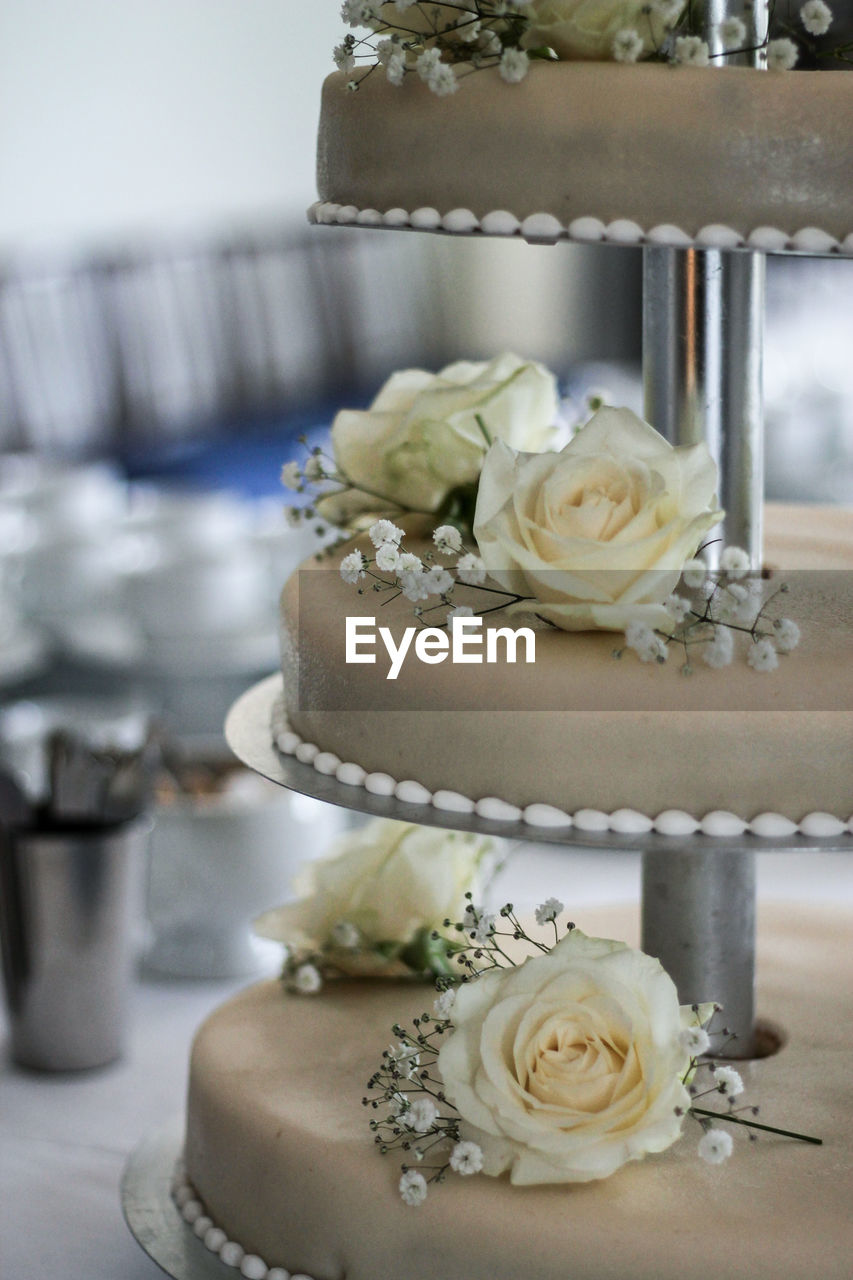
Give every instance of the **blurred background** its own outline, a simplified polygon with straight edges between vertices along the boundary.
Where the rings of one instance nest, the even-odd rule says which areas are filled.
[[[8,0],[0,9],[0,752],[36,795],[45,786],[45,738],[57,724],[130,741],[154,715],[184,750],[222,756],[222,716],[242,689],[277,667],[276,602],[281,583],[317,541],[311,531],[286,527],[278,474],[301,433],[319,439],[338,407],[367,403],[392,369],[516,351],[549,364],[579,408],[592,389],[640,410],[640,250],[561,245],[556,247],[308,227],[304,212],[314,198],[314,153],[320,86],[342,31],[338,5],[275,0]],[[769,259],[767,324],[768,494],[776,498],[853,503],[853,260]]]

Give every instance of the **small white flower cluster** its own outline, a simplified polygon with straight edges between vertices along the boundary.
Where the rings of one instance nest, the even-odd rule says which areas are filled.
[[[453,525],[441,525],[433,533],[435,552],[429,551],[423,557],[404,549],[404,531],[386,518],[372,524],[367,534],[375,549],[373,558],[366,556],[359,550],[348,552],[340,562],[340,575],[347,584],[355,585],[369,576],[374,590],[398,593],[417,606],[433,597],[439,597],[439,605],[452,606],[452,591],[457,583],[485,589],[486,569],[480,556],[465,549],[460,531]],[[473,609],[465,604],[451,608],[447,616],[473,616]],[[433,562],[436,553],[448,558],[456,557],[456,564],[448,566]],[[424,610],[419,607],[414,610],[417,616],[423,616]]]
[[[363,67],[361,76],[349,83],[356,90],[362,78],[381,66],[391,84],[399,87],[408,73],[415,73],[437,97],[448,96],[460,87],[455,65],[465,63],[467,68],[496,67],[502,79],[512,85],[524,79],[530,66],[530,56],[522,47],[522,39],[531,22],[527,8],[520,0],[436,0],[395,0],[394,11],[380,0],[345,0],[341,11],[344,22],[351,28],[369,28],[371,35],[358,37],[349,32],[333,52],[335,66],[347,76],[358,69],[358,58],[373,59],[373,65]]]
[[[747,638],[746,662],[756,672],[771,672],[779,666],[779,654],[789,654],[800,642],[800,628],[791,618],[780,617],[772,620],[765,616],[772,599],[788,590],[784,583],[765,600],[765,583],[760,574],[751,573],[749,555],[739,547],[726,547],[721,555],[719,569],[712,573],[701,559],[689,560],[682,570],[682,581],[686,589],[698,594],[698,601],[679,593],[670,594],[664,604],[672,629],[655,628],[642,621],[631,621],[624,631],[625,647],[634,651],[642,662],[664,663],[672,646],[684,655],[683,672],[691,674],[690,650],[698,645],[704,663],[715,670],[731,665],[735,654],[735,636],[740,634]]]

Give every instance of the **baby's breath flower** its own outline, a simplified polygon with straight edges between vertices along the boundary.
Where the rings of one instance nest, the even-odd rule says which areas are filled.
[[[488,57],[500,55],[502,50],[501,40],[498,33],[492,28],[481,31],[478,42],[481,52]]]
[[[320,972],[313,964],[307,963],[298,967],[293,976],[293,985],[300,994],[316,994],[322,988],[323,982]]]
[[[397,1090],[392,1090],[386,1095],[385,1100],[388,1106],[388,1113],[390,1117],[396,1118],[402,1115],[408,1109],[409,1103],[406,1095]]]
[[[400,1177],[399,1188],[400,1194],[405,1204],[414,1207],[418,1206],[425,1201],[427,1194],[427,1184],[422,1174],[414,1170],[408,1170]]]
[[[688,561],[684,566],[682,572],[682,576],[687,587],[691,589],[700,589],[705,582],[708,573],[707,566],[702,560],[694,558]]]
[[[324,479],[326,474],[322,459],[316,454],[312,454],[306,462],[303,471],[305,479],[311,482],[315,482]]]
[[[646,623],[636,621],[629,623],[624,633],[626,646],[634,650],[643,662],[665,660],[667,655],[666,646],[662,639]]]
[[[710,1046],[710,1038],[704,1028],[700,1026],[693,1026],[683,1029],[680,1036],[681,1043],[691,1057],[697,1057],[707,1052]]]
[[[448,987],[437,995],[433,1007],[436,1016],[443,1020],[449,1018],[456,998],[456,990],[452,987]]]
[[[826,34],[833,22],[833,12],[823,0],[806,0],[800,10],[800,19],[807,32],[812,35],[819,36]]]
[[[731,1098],[737,1097],[745,1090],[742,1078],[736,1070],[728,1066],[718,1066],[713,1071],[713,1077],[720,1092]]]
[[[281,483],[290,490],[297,491],[301,488],[302,480],[302,472],[298,461],[290,461],[283,465],[281,472]]]
[[[724,627],[718,626],[715,630],[714,639],[702,648],[702,657],[704,662],[713,669],[720,669],[728,665],[732,662],[734,651],[734,640],[732,632]]]
[[[779,618],[774,621],[775,645],[778,652],[787,653],[794,649],[799,643],[801,636],[800,629],[796,622],[788,618]]]
[[[433,540],[439,551],[447,553],[456,553],[462,550],[463,543],[460,531],[452,525],[442,525],[434,530]]]
[[[449,1163],[452,1170],[463,1176],[469,1176],[480,1172],[483,1166],[483,1153],[478,1144],[470,1141],[459,1141],[454,1147],[449,1158]]]
[[[395,0],[395,4],[397,9],[401,14],[406,12],[413,4],[417,3],[417,0]]]
[[[625,28],[618,31],[613,38],[612,49],[613,59],[618,62],[629,63],[636,62],[644,50],[644,42],[635,28]]]
[[[348,921],[340,921],[332,928],[332,939],[336,946],[350,950],[358,947],[360,940],[360,935],[359,931],[355,925]]]
[[[747,664],[759,672],[769,672],[775,670],[778,666],[778,657],[777,652],[772,642],[766,638],[758,641],[751,646],[747,655]]]
[[[398,87],[401,85],[405,76],[406,66],[405,54],[401,51],[399,51],[389,58],[386,64],[386,78],[393,86]]]
[[[524,51],[516,48],[506,47],[502,54],[499,66],[500,77],[508,83],[517,83],[524,79],[529,69],[529,55]]]
[[[674,61],[682,65],[709,66],[709,45],[698,36],[680,36],[675,39],[674,52]]]
[[[449,591],[455,583],[452,575],[449,571],[438,565],[434,565],[429,570],[426,575],[430,594],[435,594],[442,595]]]
[[[474,616],[473,609],[469,606],[462,605],[455,607],[448,612],[448,619],[451,619],[455,617],[470,617]]]
[[[411,1078],[420,1063],[420,1056],[417,1050],[411,1046],[399,1042],[395,1045],[390,1045],[386,1052],[390,1061],[396,1064],[399,1071],[407,1078]]]
[[[400,590],[405,598],[415,604],[429,598],[430,590],[428,574],[421,569],[416,570],[398,570]]]
[[[458,25],[464,25],[464,29],[460,33],[460,38],[463,42],[472,44],[478,41],[481,31],[481,25],[480,20],[471,21],[462,17]]]
[[[664,602],[664,606],[675,624],[678,625],[684,622],[690,614],[691,610],[691,602],[686,598],[673,593]]]
[[[302,524],[303,514],[300,508],[294,507],[285,507],[285,520],[289,527],[294,528],[298,527]]]
[[[480,586],[485,580],[486,574],[485,565],[480,557],[472,553],[467,553],[459,558],[457,565],[457,573],[460,581],[470,586]]]
[[[702,1159],[711,1164],[721,1164],[731,1155],[733,1144],[732,1138],[730,1133],[716,1127],[711,1127],[705,1132],[698,1145],[698,1153]]]
[[[406,1126],[418,1134],[426,1134],[432,1129],[438,1116],[438,1110],[431,1098],[424,1096],[411,1101],[406,1114]]]
[[[465,911],[463,919],[464,926],[477,944],[485,944],[491,938],[495,931],[495,916],[484,912],[472,906],[468,906]]]
[[[409,552],[402,552],[400,559],[399,570],[401,573],[406,572],[421,572],[424,567],[422,561],[416,554]]]
[[[720,568],[728,573],[730,577],[737,579],[746,576],[751,567],[749,555],[744,549],[736,546],[727,546],[722,552],[720,559]]]
[[[535,918],[537,923],[541,926],[553,921],[561,914],[564,909],[564,904],[554,897],[550,897],[535,909]]]
[[[340,564],[340,573],[343,580],[350,585],[355,585],[364,575],[364,557],[360,551],[354,551],[344,556]]]
[[[353,27],[366,26],[378,18],[383,0],[343,0],[341,11],[341,16],[344,22]]]
[[[793,69],[797,62],[799,54],[796,44],[790,39],[786,37],[782,37],[769,42],[767,48],[767,68],[776,71],[785,71]]]
[[[745,42],[747,33],[745,23],[739,17],[730,17],[719,24],[719,32],[723,46],[727,51],[739,49]]]
[[[404,536],[404,531],[387,519],[380,519],[372,524],[368,530],[368,534],[373,544],[377,548],[386,543],[399,544]]]
[[[333,54],[333,58],[336,68],[345,74],[349,74],[356,67],[356,61],[351,48],[347,43],[342,43],[334,47]]]
[[[393,572],[397,570],[399,566],[401,557],[398,546],[394,543],[390,542],[386,542],[378,547],[375,559],[377,567],[384,572]]]
[[[441,61],[441,51],[435,47],[431,47],[420,54],[415,63],[416,71],[420,77],[437,96],[445,96],[456,91],[458,87],[458,81],[452,67]]]

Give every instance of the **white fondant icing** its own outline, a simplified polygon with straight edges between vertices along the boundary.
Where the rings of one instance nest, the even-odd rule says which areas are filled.
[[[366,776],[364,784],[366,790],[371,794],[383,796],[390,796],[394,794],[396,783],[394,779],[387,774],[380,772],[373,772]]]
[[[418,804],[429,804],[432,798],[432,793],[419,782],[412,780],[403,780],[397,784],[394,793],[397,799],[403,802]]]
[[[485,215],[481,221],[481,230],[487,235],[506,236],[515,234],[520,230],[521,223],[515,215],[505,210],[495,210]]]
[[[721,224],[710,224],[700,229],[696,236],[696,244],[703,247],[718,248],[735,248],[741,246],[743,242],[742,237],[733,229]]]
[[[439,228],[442,222],[441,215],[438,210],[432,207],[421,207],[413,211],[410,219],[412,227],[421,230],[435,230]]]
[[[359,765],[353,762],[343,762],[338,767],[335,775],[337,780],[345,785],[354,786],[363,786],[367,775],[365,770]]]
[[[810,253],[828,253],[838,248],[838,241],[832,236],[816,227],[806,227],[797,231],[791,238],[791,244],[794,249]]]
[[[775,813],[766,812],[755,817],[750,824],[750,828],[753,834],[766,838],[783,838],[795,834],[797,830],[796,825],[786,817]]]
[[[356,222],[358,214],[358,209],[353,204],[339,207],[336,217],[336,222],[340,225],[349,225]]]
[[[573,220],[569,225],[568,232],[570,238],[580,241],[598,242],[605,237],[605,225],[600,219],[593,217],[581,217]]]
[[[651,244],[675,247],[690,247],[693,242],[690,236],[680,228],[671,224],[661,224],[650,229],[647,233],[647,239]]]
[[[470,233],[479,228],[479,221],[470,209],[458,208],[448,212],[442,219],[442,225],[445,230],[455,233]]]
[[[485,797],[476,803],[475,812],[480,816],[487,819],[499,821],[520,821],[522,814],[521,809],[497,797]]]
[[[832,837],[842,834],[847,825],[831,814],[822,812],[813,812],[805,817],[800,824],[800,830],[804,835],[818,837]]]
[[[789,241],[787,233],[777,228],[766,226],[761,226],[753,230],[748,237],[747,243],[752,248],[773,252],[781,252],[787,248]]]
[[[292,1273],[280,1266],[269,1267],[259,1255],[246,1252],[242,1245],[229,1239],[223,1229],[213,1224],[211,1219],[204,1211],[204,1205],[197,1198],[194,1188],[186,1180],[183,1171],[176,1168],[170,1188],[173,1201],[184,1219],[210,1252],[217,1254],[223,1264],[238,1270],[244,1280],[313,1280],[306,1273]],[[193,1216],[187,1217],[188,1208]]]
[[[609,826],[612,831],[625,834],[643,834],[649,832],[652,827],[652,821],[648,816],[631,809],[624,808],[613,812],[610,816]]]
[[[226,1233],[220,1228],[216,1226],[212,1226],[205,1234],[203,1243],[208,1250],[215,1253],[219,1253],[220,1249],[227,1239]]]
[[[565,235],[565,230],[559,220],[551,214],[545,213],[536,213],[526,217],[522,222],[520,229],[522,236],[529,241],[554,242]]]
[[[654,829],[661,834],[675,836],[685,836],[693,834],[698,830],[699,824],[691,815],[683,811],[675,809],[670,809],[658,814],[654,821]]]
[[[203,1214],[203,1206],[197,1199],[188,1199],[181,1208],[181,1215],[186,1223],[192,1225]]]
[[[573,825],[571,816],[554,806],[542,803],[532,803],[523,810],[522,818],[530,825],[545,828],[567,827]]]
[[[574,824],[578,830],[589,832],[604,832],[608,830],[610,821],[609,815],[602,811],[590,808],[579,809],[573,816]]]
[[[383,225],[383,219],[382,215],[378,210],[371,208],[367,208],[360,211],[357,218],[358,225],[372,227],[379,227]]]
[[[723,838],[742,835],[747,828],[746,822],[734,814],[727,811],[717,810],[704,815],[700,825],[702,833],[710,836]]]
[[[239,1267],[243,1259],[245,1252],[243,1248],[239,1243],[229,1240],[221,1247],[219,1255],[224,1264],[235,1268]]]
[[[251,1254],[247,1254],[243,1257],[240,1267],[240,1274],[247,1280],[267,1280],[268,1273],[268,1269],[265,1262],[257,1255]]]
[[[388,210],[384,213],[382,221],[385,226],[393,228],[398,228],[403,227],[409,224],[409,215],[407,211],[401,208],[393,208]]]
[[[853,254],[853,232],[852,232],[846,236],[839,246],[841,252],[847,254]]]
[[[470,814],[476,809],[474,803],[471,799],[456,792],[445,790],[438,790],[432,797],[432,803],[438,810]]]
[[[644,237],[643,229],[635,222],[627,219],[616,219],[609,223],[605,230],[605,238],[615,243],[634,244],[641,242]]]
[[[497,797],[486,797],[476,802],[454,791],[442,790],[432,793],[415,779],[398,782],[386,773],[376,772],[369,774],[355,762],[341,763],[333,752],[320,752],[318,745],[303,741],[288,725],[284,701],[282,697],[274,703],[270,718],[273,740],[284,754],[293,754],[301,763],[312,764],[321,773],[334,774],[338,781],[355,786],[362,785],[371,794],[396,798],[407,803],[432,804],[437,810],[472,814],[499,821],[523,821],[535,828],[574,826],[580,831],[603,832],[609,830],[622,834],[644,834],[652,830],[668,836],[687,836],[701,830],[704,835],[722,838],[742,835],[747,830],[762,838],[786,837],[800,832],[812,838],[832,838],[853,830],[853,815],[846,821],[825,813],[812,813],[796,824],[778,814],[768,813],[759,815],[750,823],[728,811],[712,811],[699,820],[682,810],[665,810],[653,819],[635,810],[621,809],[609,815],[600,810],[580,809],[572,816],[551,805],[534,802],[522,809]],[[191,1194],[180,1188],[178,1194]]]
[[[336,221],[337,213],[340,205],[330,202],[323,202],[320,206],[317,212],[318,221],[322,224],[327,225],[333,225]]]

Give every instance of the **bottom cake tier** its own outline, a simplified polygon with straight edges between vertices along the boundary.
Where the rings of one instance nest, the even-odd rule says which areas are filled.
[[[215,1011],[196,1036],[191,1060],[185,1154],[187,1179],[218,1232],[207,1232],[208,1246],[249,1274],[283,1280],[288,1273],[313,1280],[634,1280],[683,1280],[684,1275],[710,1271],[718,1280],[847,1280],[853,1255],[850,1195],[853,1182],[853,1031],[849,995],[853,973],[853,921],[843,907],[764,907],[759,916],[758,1015],[778,1031],[782,1046],[775,1055],[737,1066],[746,1081],[745,1101],[761,1105],[761,1122],[821,1137],[822,1147],[767,1134],[751,1144],[744,1130],[734,1131],[735,1153],[725,1164],[711,1165],[698,1158],[699,1126],[688,1118],[681,1141],[666,1153],[626,1166],[606,1181],[566,1186],[514,1187],[504,1178],[452,1176],[415,1209],[400,1200],[398,1152],[382,1157],[374,1145],[361,1097],[397,1022],[406,1023],[433,1004],[430,987],[377,982],[329,985],[317,997],[289,996],[275,980],[253,986]],[[637,942],[635,911],[586,911],[577,921],[585,931]]]

